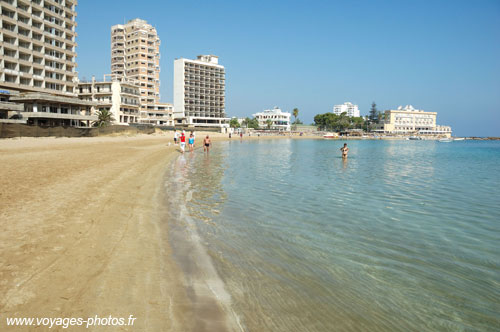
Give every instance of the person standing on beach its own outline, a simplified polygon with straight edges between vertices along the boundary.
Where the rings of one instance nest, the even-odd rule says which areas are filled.
[[[178,137],[178,133],[175,129],[174,134],[174,145],[177,145]]]
[[[211,141],[208,135],[207,135],[203,142],[204,146],[204,151],[209,152],[209,149],[211,145]]]
[[[181,151],[183,154],[185,150],[186,138],[184,134],[184,132],[182,132],[180,138],[180,145]]]
[[[342,153],[342,157],[343,159],[347,159],[348,155],[349,148],[347,147],[347,143],[344,143],[344,146],[341,148],[340,149]]]
[[[191,133],[189,138],[188,141],[188,145],[190,152],[193,152],[194,150],[194,137],[193,133]]]

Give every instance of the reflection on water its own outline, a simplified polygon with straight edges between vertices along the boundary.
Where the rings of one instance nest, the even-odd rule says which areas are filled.
[[[500,265],[499,261],[500,219],[500,144],[493,142],[469,142],[446,144],[435,142],[392,141],[349,141],[349,159],[341,160],[339,149],[343,141],[278,140],[274,141],[221,143],[206,156],[201,154],[186,160],[182,176],[190,180],[184,192],[192,193],[186,209],[231,298],[232,307],[240,317],[242,326],[249,331],[389,331],[428,331],[493,330],[500,325],[499,306]]]

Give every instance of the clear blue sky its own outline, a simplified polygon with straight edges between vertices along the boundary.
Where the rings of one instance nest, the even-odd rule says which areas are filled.
[[[500,136],[500,0],[400,1],[178,1],[80,0],[77,8],[78,76],[88,78],[110,73],[110,26],[138,17],[155,26],[161,39],[161,100],[172,103],[173,60],[178,57],[193,58],[200,54],[215,54],[226,68],[227,114],[242,117],[276,105],[289,112],[295,107],[300,108],[299,118],[310,124],[315,114],[331,111],[334,104],[350,101],[359,105],[362,114],[367,114],[373,100],[380,110],[393,109],[400,105],[410,104],[419,109],[438,112],[438,124],[451,125],[455,135]]]

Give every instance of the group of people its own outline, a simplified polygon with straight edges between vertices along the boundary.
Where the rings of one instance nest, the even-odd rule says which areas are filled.
[[[182,153],[184,153],[186,144],[186,137],[184,129],[180,134],[176,130],[174,133],[174,145],[177,145],[177,143],[180,143],[180,148]],[[192,130],[188,139],[188,147],[190,152],[194,152],[195,142],[195,134]],[[208,134],[203,140],[203,144],[204,152],[209,152],[211,145],[211,141]],[[348,154],[349,149],[346,142],[343,147],[339,149],[342,153],[342,158],[347,160]],[[240,139],[244,135],[240,132]],[[231,138],[231,132],[228,137]]]
[[[183,154],[185,152],[186,142],[186,135],[184,129],[180,134],[176,131],[174,131],[174,145],[177,145],[179,143],[181,151]],[[194,152],[195,142],[195,134],[193,130],[189,135],[188,140],[188,147],[190,152]],[[209,135],[208,135],[204,138],[203,143],[204,151],[209,153],[209,149],[211,146],[211,141],[209,137]]]

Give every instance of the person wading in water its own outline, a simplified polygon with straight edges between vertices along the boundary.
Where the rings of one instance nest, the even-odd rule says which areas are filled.
[[[204,151],[209,152],[209,149],[211,145],[211,141],[208,135],[207,135],[203,142],[204,147]]]
[[[343,159],[347,159],[348,155],[349,148],[347,147],[347,143],[344,143],[344,145],[340,150],[342,153],[342,157]]]

